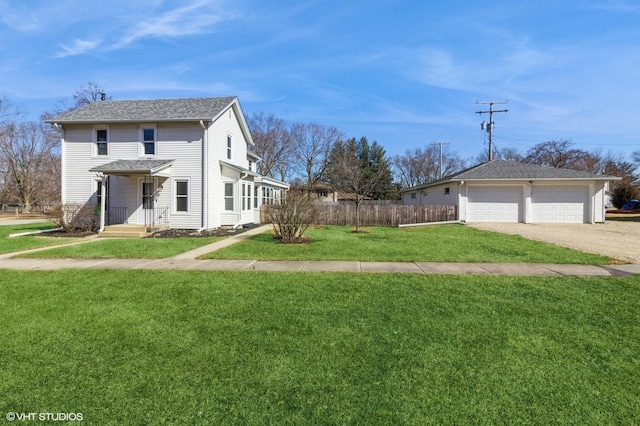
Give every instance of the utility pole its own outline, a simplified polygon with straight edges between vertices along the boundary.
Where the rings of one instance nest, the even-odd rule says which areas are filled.
[[[489,111],[478,111],[475,113],[482,114],[489,113],[489,121],[486,125],[486,130],[489,136],[489,161],[493,160],[493,148],[492,137],[493,127],[495,123],[493,121],[493,113],[503,112],[505,113],[509,111],[507,109],[501,110],[493,110],[493,105],[498,104],[506,104],[510,101],[507,100],[503,101],[476,101],[476,104],[489,104]],[[485,122],[482,122],[481,129],[485,130]]]
[[[438,143],[433,143],[431,144],[432,146],[439,145],[440,147],[439,168],[439,179],[442,179],[443,171],[443,145],[448,145],[451,143],[447,142],[436,142]]]

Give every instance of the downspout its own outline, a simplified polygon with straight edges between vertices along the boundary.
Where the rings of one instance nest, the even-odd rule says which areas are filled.
[[[202,206],[201,210],[202,218],[201,223],[202,227],[196,231],[199,233],[208,228],[208,136],[207,127],[202,119],[199,123],[204,132],[203,138],[202,155],[202,201],[201,199]]]
[[[237,227],[241,225],[242,221],[242,207],[240,210],[240,218],[238,222],[231,228],[235,230]],[[241,181],[248,176],[248,173],[244,172],[240,177],[238,180],[239,185]],[[243,200],[241,200],[240,205],[242,205]]]

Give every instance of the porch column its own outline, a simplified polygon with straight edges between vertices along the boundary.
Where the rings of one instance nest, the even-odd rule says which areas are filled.
[[[103,232],[105,227],[105,219],[106,211],[105,213],[106,205],[106,176],[102,174],[100,184],[101,197],[100,216],[100,225],[99,232]]]

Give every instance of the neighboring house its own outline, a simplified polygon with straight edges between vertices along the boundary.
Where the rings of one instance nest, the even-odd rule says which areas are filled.
[[[469,222],[512,222],[535,223],[597,223],[605,221],[605,195],[609,182],[619,178],[566,169],[560,169],[504,160],[492,160],[436,181],[402,190],[402,200],[404,205],[453,205],[458,207],[458,220]]]
[[[318,183],[313,187],[312,196],[318,201],[325,203],[348,202],[353,200],[358,195],[349,193],[340,193],[336,191],[329,185],[322,183]],[[306,185],[302,184],[291,186],[291,190],[306,191]],[[371,200],[371,197],[364,197],[365,200]]]
[[[62,159],[62,203],[100,206],[102,226],[121,223],[137,224],[153,227],[160,225],[186,229],[207,229],[260,222],[259,208],[262,204],[276,202],[288,187],[285,183],[257,174],[255,165],[260,159],[252,150],[254,144],[237,97],[112,101],[98,101],[47,121],[62,131],[61,153]]]

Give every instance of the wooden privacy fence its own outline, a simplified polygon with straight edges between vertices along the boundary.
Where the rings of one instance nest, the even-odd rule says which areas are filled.
[[[389,204],[385,205],[371,205],[361,204],[360,209],[360,226],[394,226],[432,222],[449,221],[457,221],[457,213],[456,206],[424,206]],[[318,213],[315,225],[332,225],[355,226],[355,204],[330,204],[318,203],[317,207]],[[265,223],[265,216],[264,209],[269,206],[263,206],[261,213],[262,222]]]

